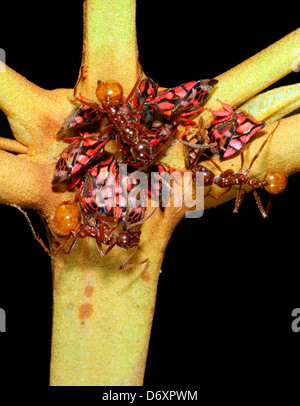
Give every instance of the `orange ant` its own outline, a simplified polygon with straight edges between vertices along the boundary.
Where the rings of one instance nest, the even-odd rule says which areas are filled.
[[[239,189],[237,195],[233,212],[237,213],[241,205],[244,195],[242,195],[242,186],[247,185],[251,186],[256,202],[261,213],[264,218],[268,216],[268,214],[271,202],[271,195],[275,195],[280,193],[287,187],[287,175],[282,169],[275,169],[268,172],[263,180],[257,180],[249,177],[250,170],[263,149],[270,138],[277,129],[280,121],[275,128],[268,136],[252,159],[248,168],[244,170],[242,169],[244,164],[244,152],[241,150],[241,168],[235,173],[231,168],[224,171],[222,169],[213,159],[208,157],[215,167],[220,171],[220,175],[215,175],[213,172],[202,165],[198,164],[198,159],[193,163],[192,170],[192,177],[195,182],[197,173],[201,173],[203,176],[203,186],[210,186],[215,183],[218,187],[226,189],[218,196],[211,195],[212,198],[219,199],[229,192],[233,186],[238,185]],[[255,188],[264,188],[269,194],[269,200],[265,211],[258,194]]]
[[[146,263],[150,259],[148,258],[140,262],[127,265],[126,264],[136,251],[140,240],[141,231],[137,230],[129,230],[130,227],[136,227],[153,215],[155,210],[146,218],[134,224],[127,226],[125,230],[116,235],[115,232],[117,225],[110,227],[106,222],[111,223],[114,219],[102,216],[96,217],[91,217],[83,212],[83,217],[77,203],[73,201],[64,201],[57,206],[53,219],[53,226],[59,234],[64,234],[65,236],[61,242],[54,241],[58,246],[52,254],[49,249],[40,237],[36,233],[27,213],[18,205],[12,204],[10,205],[16,208],[25,216],[34,237],[38,241],[45,251],[52,259],[62,252],[68,255],[72,252],[79,239],[89,237],[95,238],[99,251],[102,256],[108,254],[115,245],[127,250],[133,248],[129,255],[121,265],[119,269],[123,270]],[[68,250],[64,250],[71,237],[73,238]],[[103,249],[102,244],[109,246],[105,252]]]

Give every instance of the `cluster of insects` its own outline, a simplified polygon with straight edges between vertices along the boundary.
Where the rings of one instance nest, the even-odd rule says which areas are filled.
[[[176,142],[185,143],[187,152],[187,167],[192,173],[192,178],[196,182],[198,172],[203,174],[204,186],[216,185],[224,189],[217,198],[224,195],[235,185],[239,187],[234,211],[238,211],[242,201],[242,185],[248,185],[252,187],[256,201],[262,215],[267,217],[269,205],[265,211],[256,192],[257,187],[265,188],[270,194],[280,193],[286,186],[286,175],[281,171],[271,171],[263,181],[251,179],[249,173],[254,162],[270,137],[265,141],[247,169],[243,170],[244,157],[243,152],[244,147],[258,131],[264,127],[264,123],[244,112],[222,103],[223,110],[211,111],[216,116],[209,128],[205,128],[190,117],[204,109],[203,104],[218,82],[214,79],[209,79],[189,82],[166,90],[159,90],[159,85],[150,78],[139,78],[129,95],[125,99],[122,86],[116,82],[99,82],[95,92],[97,103],[78,94],[75,86],[74,99],[78,105],[65,120],[56,136],[68,144],[58,158],[54,171],[52,183],[54,187],[63,184],[70,190],[76,190],[74,201],[64,201],[56,209],[53,221],[53,225],[57,233],[64,236],[52,253],[33,230],[27,215],[23,210],[35,237],[52,258],[61,253],[69,254],[74,248],[80,238],[91,237],[95,239],[101,256],[107,255],[116,245],[130,252],[125,261],[119,266],[121,270],[145,263],[148,259],[135,263],[127,263],[136,251],[141,238],[141,225],[155,213],[156,209],[146,216],[147,198],[154,198],[161,202],[162,183],[167,182],[165,175],[174,169],[161,161],[168,148]],[[212,156],[217,153],[221,161],[239,152],[241,153],[241,169],[236,173],[232,170],[223,171]],[[211,161],[219,173],[217,175],[204,166],[204,159]],[[146,173],[148,181],[142,188],[138,173]],[[183,135],[178,140],[178,129],[180,125],[186,127]],[[150,175],[155,172],[157,176],[150,180]],[[126,176],[121,170],[126,164]],[[113,145],[113,152],[108,148],[108,144]]]

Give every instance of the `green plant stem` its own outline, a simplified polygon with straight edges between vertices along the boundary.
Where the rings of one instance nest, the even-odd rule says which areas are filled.
[[[86,78],[83,84],[84,88],[84,92],[92,98],[95,96],[95,91],[98,80],[112,80],[121,83],[124,89],[125,94],[128,94],[132,88],[138,75],[138,53],[136,36],[135,15],[135,0],[108,0],[104,1],[92,0],[88,0],[85,5],[83,62],[84,74]]]
[[[65,386],[142,385],[155,303],[157,282],[164,253],[171,231],[169,224],[175,223],[156,216],[146,224],[148,231],[143,230],[138,252],[130,259],[130,263],[150,259],[146,264],[120,271],[119,266],[131,253],[115,246],[108,255],[102,259],[94,239],[87,238],[79,241],[71,255],[60,255],[52,261],[53,275],[53,324],[50,386]],[[84,95],[94,99],[97,80],[116,80],[122,84],[125,94],[129,92],[135,83],[138,72],[135,24],[135,4],[134,0],[112,1],[100,1],[88,0],[85,5],[85,26],[81,89]],[[153,232],[151,227],[157,230],[155,242],[149,237]],[[160,224],[153,226],[153,221]]]
[[[53,282],[54,297],[51,372],[50,386],[126,386],[130,385],[139,386],[143,384],[143,380],[151,328],[155,305],[157,284],[164,252],[173,229],[169,217],[158,213],[145,224],[138,252],[130,262],[141,261],[149,257],[148,263],[122,271],[118,270],[121,263],[129,254],[116,246],[104,259],[100,257],[99,252],[93,239],[82,239],[70,255],[60,255],[53,262],[54,277]],[[155,230],[155,239],[153,239],[153,230]]]

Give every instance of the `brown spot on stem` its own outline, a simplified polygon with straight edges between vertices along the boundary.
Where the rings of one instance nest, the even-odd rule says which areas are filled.
[[[93,308],[91,304],[87,303],[83,303],[79,308],[79,318],[82,319],[86,319],[90,317],[93,312]]]
[[[93,286],[89,285],[87,287],[86,285],[85,292],[85,296],[90,297],[91,297],[94,291],[94,290]]]
[[[144,270],[141,275],[141,279],[145,282],[149,282],[150,280],[150,275],[148,271],[146,270]]]

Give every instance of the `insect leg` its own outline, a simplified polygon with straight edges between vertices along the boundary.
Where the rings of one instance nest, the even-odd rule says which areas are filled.
[[[149,258],[146,259],[140,262],[136,263],[132,263],[125,266],[125,265],[128,261],[134,254],[136,251],[138,246],[135,246],[124,262],[121,265],[119,269],[122,270],[128,269],[145,263],[149,261]]]

